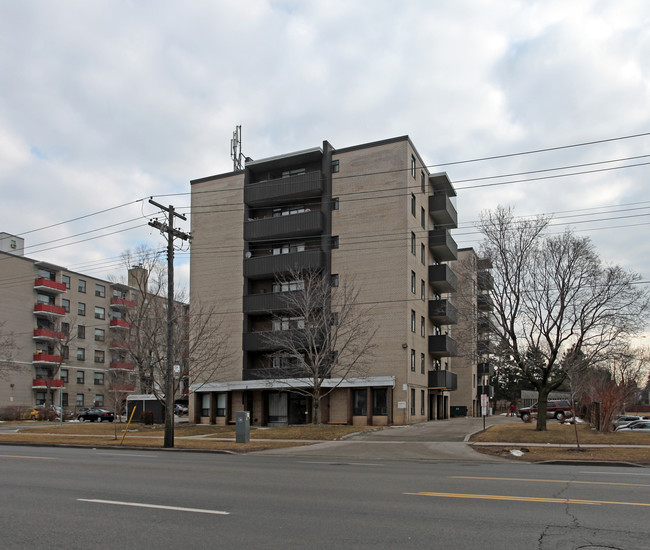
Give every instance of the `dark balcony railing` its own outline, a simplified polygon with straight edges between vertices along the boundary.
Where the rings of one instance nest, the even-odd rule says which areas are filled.
[[[263,219],[246,221],[244,224],[244,237],[245,241],[265,240],[315,235],[322,233],[323,229],[323,216],[321,211],[312,211],[292,215],[272,217]]]
[[[63,316],[67,313],[64,307],[41,303],[37,303],[34,307],[34,315],[57,316]]]
[[[492,332],[494,328],[491,318],[487,316],[479,316],[477,322],[477,329],[479,333]]]
[[[267,339],[271,332],[245,332],[242,336],[242,346],[243,350],[252,352],[259,351],[270,351],[275,349],[279,346],[275,346]]]
[[[433,195],[429,197],[429,213],[436,225],[442,226],[447,229],[453,229],[457,227],[457,212],[450,200],[448,196],[440,194],[441,195]]]
[[[477,294],[477,307],[479,311],[492,311],[494,306],[491,296],[488,294]]]
[[[458,286],[458,282],[456,274],[451,269],[449,265],[443,264],[439,264],[437,265],[430,265],[428,270],[429,272],[429,283],[436,292],[441,293],[451,293],[456,291]]]
[[[458,249],[456,243],[449,233],[447,229],[443,228],[438,228],[429,231],[428,240],[430,250],[437,259],[441,261],[449,261],[456,260],[458,256]]]
[[[243,380],[259,380],[285,378],[304,378],[309,377],[309,373],[307,373],[305,369],[295,368],[296,369],[282,368],[276,370],[272,368],[245,368],[243,371]]]
[[[492,345],[490,340],[486,340],[482,339],[477,341],[477,353],[481,355],[492,353]]]
[[[67,292],[67,288],[65,284],[54,281],[44,278],[36,278],[34,288],[37,290],[48,292],[59,293]]]
[[[457,343],[454,339],[447,335],[429,335],[428,340],[428,345],[429,353],[436,358],[449,357],[457,355]]]
[[[65,333],[57,331],[46,329],[34,329],[33,334],[33,339],[38,340],[61,340],[65,337]]]
[[[477,364],[477,376],[494,376],[494,367],[492,363],[488,362],[482,362]]]
[[[477,283],[478,289],[486,291],[493,290],[494,286],[494,281],[493,277],[491,273],[487,271],[479,271],[477,274]]]
[[[290,292],[278,292],[276,293],[270,293],[250,295],[243,297],[243,312],[249,314],[262,313],[287,310],[287,302],[286,300]]]
[[[280,202],[313,197],[321,195],[323,187],[321,171],[312,171],[304,174],[254,183],[247,184],[244,188],[244,202],[250,206],[260,206],[266,204],[276,204]]]
[[[452,391],[457,389],[457,373],[447,370],[428,371],[428,385],[429,389],[440,389]]]
[[[440,299],[442,300],[430,300],[428,304],[428,315],[431,320],[440,325],[458,324],[458,310],[453,306],[449,300]]]
[[[479,385],[477,388],[477,395],[488,395],[489,399],[494,397],[494,387],[489,385]]]
[[[278,274],[285,273],[298,269],[304,269],[306,270],[323,268],[325,264],[325,257],[321,250],[308,250],[306,251],[286,254],[262,256],[250,258],[244,260],[244,276],[251,279],[273,277]]]

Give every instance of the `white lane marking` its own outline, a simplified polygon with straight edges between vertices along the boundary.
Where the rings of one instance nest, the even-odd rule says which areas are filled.
[[[124,506],[159,509],[167,510],[209,514],[220,515],[230,515],[229,512],[213,510],[200,509],[170,506],[139,503],[131,502],[115,501],[96,499],[77,499],[77,501],[104,504],[108,504]]]
[[[383,464],[365,463],[346,462],[342,461],[301,461],[298,463],[309,464],[316,464],[339,465],[362,466],[368,466],[383,467]]]
[[[129,454],[128,452],[122,453],[97,452],[96,455],[109,456],[131,457],[145,457],[149,458],[150,456],[151,455],[145,454]]]

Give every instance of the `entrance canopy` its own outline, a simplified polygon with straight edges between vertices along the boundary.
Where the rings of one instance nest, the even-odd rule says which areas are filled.
[[[190,391],[194,393],[223,392],[254,390],[289,390],[297,388],[307,388],[312,386],[311,379],[265,379],[263,380],[256,380],[221,382],[214,382],[194,384],[190,386]],[[376,377],[339,378],[327,379],[322,382],[322,388],[356,388],[379,387],[395,387],[395,376],[374,376]]]

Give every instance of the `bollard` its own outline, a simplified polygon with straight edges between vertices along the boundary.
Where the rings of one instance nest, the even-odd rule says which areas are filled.
[[[250,413],[247,411],[240,412],[236,412],[236,443],[249,443],[250,439]]]

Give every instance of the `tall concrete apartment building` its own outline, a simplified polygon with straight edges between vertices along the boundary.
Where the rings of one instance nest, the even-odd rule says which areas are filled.
[[[129,325],[125,318],[128,309],[134,306],[131,287],[71,271],[63,267],[24,257],[24,239],[5,233],[0,233],[0,337],[7,343],[1,351],[0,407],[25,407],[45,404],[49,385],[50,402],[73,412],[81,407],[110,406],[117,396],[121,399],[135,390],[134,365],[129,362],[125,340]]]
[[[212,378],[193,382],[190,400],[190,419],[197,422],[225,423],[234,421],[236,411],[250,411],[253,425],[310,423],[309,399],[291,390],[286,380],[273,376],[272,351],[264,332],[300,326],[300,319],[282,321],[282,293],[296,290],[278,283],[278,278],[295,269],[317,270],[335,286],[349,279],[358,287],[360,303],[372,304],[372,316],[377,330],[370,372],[363,376],[328,380],[334,389],[321,403],[321,422],[384,425],[448,418],[451,396],[458,384],[451,362],[458,349],[452,333],[459,314],[449,299],[459,283],[451,267],[459,252],[449,230],[456,228],[455,190],[445,173],[431,174],[409,138],[405,136],[336,150],[326,141],[319,147],[259,160],[247,160],[244,169],[192,181],[192,240],[190,280],[190,311],[202,303],[213,304],[223,317],[221,329],[228,336],[232,353]]]

